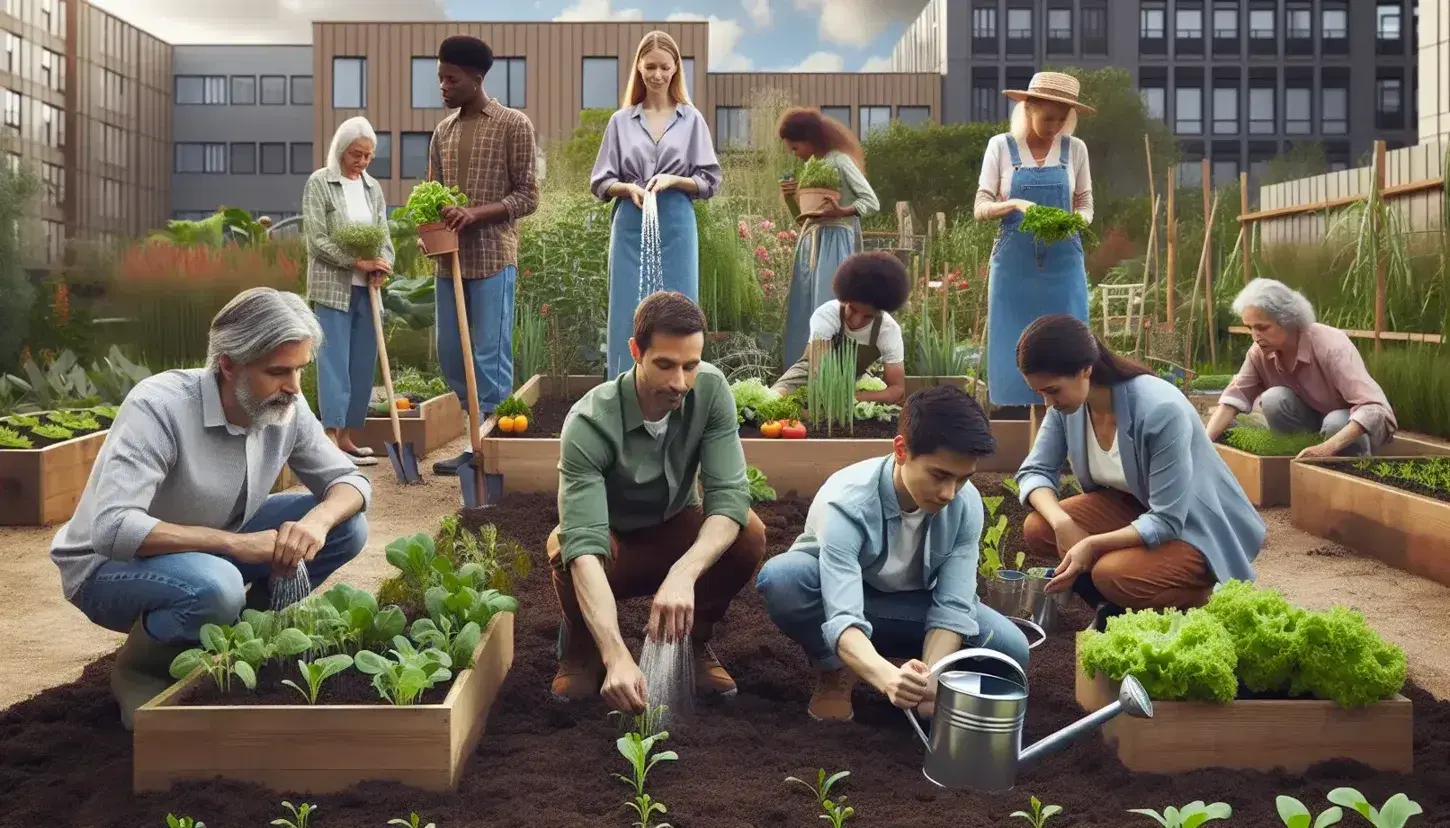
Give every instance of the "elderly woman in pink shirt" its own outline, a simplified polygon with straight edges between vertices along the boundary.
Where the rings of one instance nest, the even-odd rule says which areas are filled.
[[[1320,432],[1327,440],[1300,453],[1299,458],[1371,454],[1391,440],[1397,428],[1396,418],[1381,387],[1370,375],[1357,348],[1343,331],[1317,322],[1312,304],[1301,294],[1276,280],[1261,278],[1252,280],[1234,300],[1233,307],[1255,339],[1238,374],[1223,394],[1207,425],[1209,438],[1217,440],[1240,412],[1249,413],[1257,401],[1271,430],[1283,432]]]

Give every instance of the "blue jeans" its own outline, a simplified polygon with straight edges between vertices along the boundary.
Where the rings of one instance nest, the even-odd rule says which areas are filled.
[[[465,310],[469,324],[479,407],[482,414],[490,414],[513,390],[513,340],[517,268],[511,264],[491,277],[463,280]],[[467,389],[454,290],[450,277],[437,279],[435,294],[437,345],[439,363],[446,382],[462,403],[464,410],[468,410]]]
[[[757,587],[763,594],[768,614],[780,630],[804,649],[814,668],[822,671],[841,669],[845,664],[825,640],[822,630],[826,617],[821,591],[819,560],[805,551],[789,551],[766,561],[757,578]],[[883,592],[863,584],[865,615],[872,628],[870,639],[877,652],[887,658],[921,658],[927,629],[926,618],[932,602],[931,591]],[[975,612],[980,634],[963,642],[963,646],[984,646],[1013,658],[1026,670],[1030,658],[1027,637],[1016,624],[989,607],[979,604]]]
[[[627,197],[616,200],[613,210],[608,257],[608,320],[606,332],[606,379],[612,379],[631,369],[635,365],[628,343],[633,334],[635,312],[647,295],[641,295],[641,241],[642,211]],[[698,228],[693,199],[680,190],[671,189],[657,195],[662,270],[660,284],[644,286],[646,290],[679,291],[698,303],[700,274]]]
[[[324,334],[324,340],[318,354],[318,400],[321,422],[326,429],[361,428],[365,425],[372,392],[379,347],[373,325],[370,292],[367,287],[353,285],[348,312],[316,304],[314,310]]]
[[[93,623],[116,632],[129,632],[139,615],[149,636],[165,644],[190,644],[198,641],[201,627],[208,623],[234,625],[246,604],[245,585],[265,591],[270,573],[268,564],[242,564],[228,557],[206,552],[186,552],[104,563],[79,590],[73,602]],[[316,590],[332,573],[359,554],[368,540],[368,524],[362,512],[335,527],[328,535],[324,546],[307,565],[309,580]],[[276,530],[283,523],[300,519],[319,503],[313,494],[272,494],[242,529],[243,533]]]

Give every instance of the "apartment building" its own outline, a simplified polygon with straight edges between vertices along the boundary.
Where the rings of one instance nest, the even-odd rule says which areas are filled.
[[[1094,68],[1116,66],[1129,70],[1151,114],[1169,124],[1180,140],[1183,160],[1178,179],[1186,185],[1201,184],[1201,159],[1209,157],[1214,183],[1229,182],[1245,169],[1256,179],[1267,161],[1297,141],[1321,141],[1332,169],[1347,169],[1379,138],[1396,147],[1414,144],[1417,130],[1415,107],[1418,8],[1413,0],[930,0],[919,18],[909,26],[892,54],[893,68],[899,71],[936,71],[941,77],[944,122],[1001,120],[1008,113],[1003,88],[1025,88],[1033,73],[1049,63]]]
[[[1422,4],[1418,29],[1419,53],[1418,88],[1418,137],[1421,143],[1438,140],[1450,143],[1450,3],[1429,3]]]
[[[214,213],[219,206],[238,207],[279,220],[300,214],[301,195],[307,178],[314,170],[313,119],[313,49],[306,45],[174,46],[171,88],[174,112],[170,167],[171,194],[170,205],[172,218],[197,220]]]
[[[166,166],[170,148],[171,112],[169,98],[170,46],[81,0],[0,0],[0,131],[0,157],[14,169],[25,162],[38,172],[45,185],[39,211],[45,248],[37,253],[43,264],[59,264],[72,238],[103,240],[138,235],[162,223],[167,215]]]
[[[431,130],[445,115],[437,83],[436,56],[438,42],[452,34],[471,34],[489,42],[497,58],[486,80],[488,94],[524,112],[534,123],[541,146],[571,133],[584,109],[616,109],[628,79],[637,42],[650,29],[668,31],[681,48],[686,85],[696,106],[706,115],[718,148],[750,142],[747,109],[756,90],[781,89],[798,103],[825,107],[828,113],[866,134],[895,118],[918,121],[938,118],[942,87],[936,72],[914,74],[708,73],[709,50],[708,23],[691,21],[631,22],[420,23],[314,23],[313,74],[317,78],[313,138],[317,164],[336,126],[351,115],[366,114],[379,133],[379,146],[371,173],[384,183],[390,203],[398,203],[425,173]]]

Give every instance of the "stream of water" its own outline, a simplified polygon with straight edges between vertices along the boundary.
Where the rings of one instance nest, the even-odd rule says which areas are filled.
[[[639,301],[663,289],[662,259],[657,194],[653,192],[647,192],[643,200],[640,249]]]
[[[695,689],[692,644],[688,637],[670,642],[659,640],[647,635],[642,646],[639,665],[646,681],[647,702],[650,707],[665,706],[662,724],[676,723],[692,714]]]

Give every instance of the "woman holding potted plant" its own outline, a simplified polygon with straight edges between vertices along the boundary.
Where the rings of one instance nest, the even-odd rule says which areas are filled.
[[[606,343],[606,376],[613,378],[634,366],[629,347],[635,311],[648,292],[673,290],[699,301],[699,245],[693,201],[712,198],[721,184],[722,173],[706,119],[693,105],[686,86],[680,50],[670,34],[652,30],[639,42],[621,108],[613,114],[606,128],[591,176],[591,192],[603,201],[613,200],[609,261],[609,304]],[[658,216],[658,262],[669,263],[661,269],[661,283],[645,287],[641,272],[642,259],[657,252],[642,250],[646,202],[653,198]]]
[[[314,172],[307,181],[302,200],[303,230],[308,252],[307,295],[325,335],[317,357],[319,416],[329,436],[358,465],[376,465],[372,449],[353,442],[351,431],[363,428],[368,413],[379,346],[373,327],[370,285],[382,286],[391,272],[395,253],[387,225],[385,197],[379,183],[365,171],[373,158],[377,140],[374,129],[364,117],[353,117],[343,122],[333,136],[324,167]]]
[[[796,245],[787,311],[783,364],[793,365],[805,355],[814,311],[835,297],[831,285],[837,268],[850,256],[862,250],[860,219],[879,211],[880,203],[865,175],[864,153],[858,140],[848,127],[812,108],[792,108],[783,113],[778,125],[778,135],[791,153],[803,163],[801,170],[782,179],[779,189],[792,213],[803,226]]]
[[[1079,81],[1068,74],[1045,72],[1034,74],[1027,90],[1008,90],[1002,93],[1015,102],[1009,132],[992,137],[985,152],[974,209],[976,220],[1002,219],[990,264],[988,323],[988,387],[990,403],[999,406],[1041,406],[1042,400],[1023,380],[1014,361],[1017,343],[1024,329],[1040,316],[1064,312],[1084,321],[1088,320],[1089,300],[1082,239],[1076,231],[1059,241],[1044,243],[1022,225],[1028,210],[1039,206],[1080,216],[1083,224],[1090,223],[1093,215],[1092,185],[1086,144],[1073,136],[1079,112],[1093,114],[1093,109],[1078,101]]]
[[[1260,549],[1267,527],[1206,435],[1196,409],[1178,389],[1143,366],[1110,352],[1085,323],[1065,313],[1038,318],[1023,333],[1015,353],[1024,382],[1050,405],[1031,451],[1016,476],[1021,502],[1034,510],[1023,525],[1026,543],[1039,556],[1061,560],[1045,592],[1052,594],[1071,589],[1098,610],[1097,628],[1124,609],[1187,608],[1204,605],[1217,582],[1254,579],[1252,564]],[[1083,493],[1060,500],[1058,484],[1064,461],[1071,467]]]

